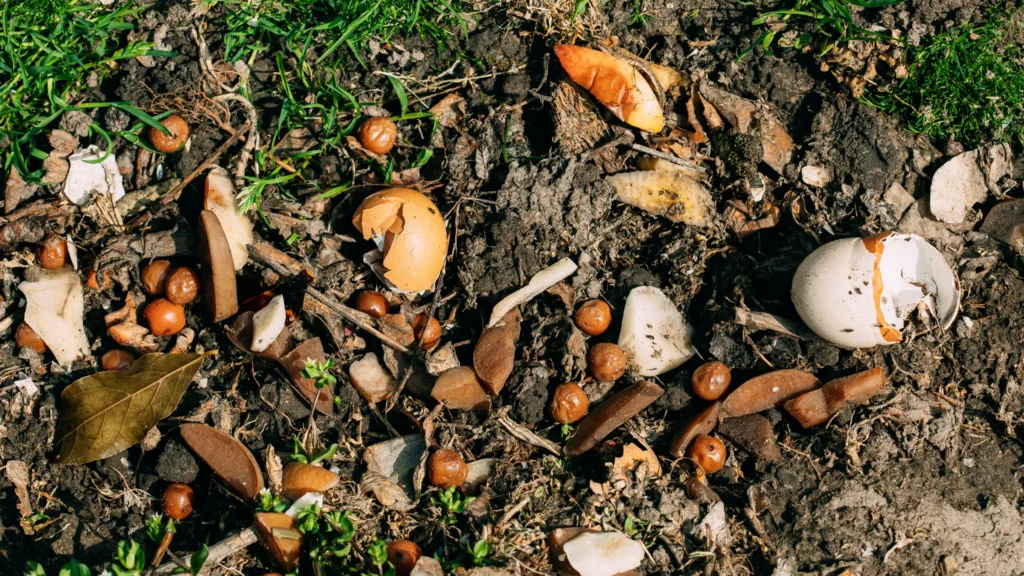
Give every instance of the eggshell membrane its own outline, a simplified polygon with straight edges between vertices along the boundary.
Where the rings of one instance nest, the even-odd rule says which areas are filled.
[[[447,236],[443,219],[440,212],[430,199],[418,192],[407,188],[390,188],[370,196],[361,204],[353,218],[353,223],[360,231],[365,239],[383,236],[383,266],[386,270],[384,277],[399,290],[417,291],[430,289],[443,267],[447,252]]]
[[[792,288],[792,300],[803,321],[818,335],[835,344],[851,348],[862,348],[898,343],[901,339],[904,320],[923,300],[946,329],[951,325],[959,308],[959,282],[938,251],[923,239],[914,235],[885,233],[869,238],[850,238],[833,241],[819,248],[804,260],[794,277]]]
[[[617,117],[631,125],[652,133],[660,132],[664,126],[663,111],[656,95],[644,76],[624,59],[599,51],[572,45],[555,45],[554,50],[562,66],[571,79],[585,88]]]

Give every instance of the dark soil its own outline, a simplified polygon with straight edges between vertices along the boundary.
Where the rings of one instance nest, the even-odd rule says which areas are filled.
[[[593,21],[631,52],[708,78],[741,96],[767,103],[797,141],[797,153],[765,197],[783,210],[779,225],[739,240],[721,219],[708,231],[673,223],[617,202],[604,178],[607,164],[569,153],[554,140],[554,112],[546,98],[564,77],[540,23],[496,10],[484,12],[468,38],[458,36],[453,52],[467,54],[494,76],[458,88],[469,109],[458,127],[441,128],[441,145],[422,173],[440,181],[429,193],[447,217],[455,249],[442,280],[436,316],[446,324],[443,342],[475,341],[496,302],[561,257],[573,257],[580,269],[567,280],[576,303],[601,297],[620,313],[630,288],[649,284],[663,289],[694,327],[699,357],[659,379],[667,394],[591,454],[570,461],[513,438],[488,414],[442,412],[434,440],[462,451],[468,460],[497,458],[496,469],[458,527],[444,526],[428,492],[411,513],[388,511],[358,489],[364,448],[391,436],[347,380],[347,363],[360,349],[336,343],[322,319],[301,312],[305,278],[289,279],[273,287],[297,313],[296,340],[319,335],[340,368],[336,412],[315,418],[324,442],[340,444],[332,463],[344,478],[331,504],[351,510],[357,520],[357,551],[375,538],[411,538],[428,553],[454,559],[476,540],[489,539],[495,564],[515,574],[551,573],[544,537],[555,527],[584,525],[622,530],[629,523],[651,553],[639,573],[658,574],[936,574],[952,559],[962,575],[1024,574],[1024,490],[1021,416],[1024,404],[1024,283],[1020,261],[1007,247],[969,228],[937,226],[930,237],[954,266],[963,284],[962,316],[950,331],[919,334],[898,345],[854,352],[769,331],[751,332],[731,322],[738,306],[796,319],[788,288],[796,266],[823,241],[896,229],[900,215],[883,197],[895,183],[922,199],[945,146],[912,135],[895,119],[857,101],[808,52],[755,50],[738,64],[732,61],[755,37],[748,26],[758,9],[734,3],[683,0],[670,8],[652,8],[648,29],[629,24],[633,1],[612,0]],[[172,417],[158,425],[163,439],[148,453],[138,446],[103,461],[65,468],[51,463],[60,392],[73,380],[95,372],[94,360],[80,361],[67,375],[6,339],[0,349],[0,463],[19,459],[28,465],[33,508],[50,517],[32,536],[22,530],[13,484],[0,473],[0,573],[18,575],[27,560],[39,561],[53,575],[71,554],[94,567],[105,564],[120,539],[145,540],[144,525],[168,482],[189,482],[197,492],[196,513],[179,526],[173,549],[192,551],[251,524],[251,506],[234,498],[180,440],[176,428],[186,420],[227,427],[262,461],[267,445],[287,455],[311,412],[276,366],[237,351],[199,304],[189,310],[188,325],[198,333],[191,350],[220,350],[203,368]],[[732,367],[734,383],[775,368],[806,368],[825,380],[881,365],[888,377],[888,387],[867,406],[843,411],[826,425],[805,432],[782,411],[767,412],[782,449],[782,460],[767,463],[731,442],[728,465],[708,482],[724,503],[731,535],[712,548],[693,528],[709,509],[683,489],[693,467],[666,456],[673,434],[696,409],[688,382],[700,359],[717,358]],[[523,322],[514,371],[493,409],[556,443],[563,437],[545,409],[554,386],[586,376],[570,307],[547,293],[521,307]],[[351,211],[375,187],[358,187],[331,200],[319,215],[329,232],[285,244],[286,235],[259,221],[256,235],[320,271],[314,286],[346,296],[380,285],[360,261],[366,245],[352,241]],[[189,33],[187,8],[159,2],[140,15],[142,30],[168,24],[167,44],[180,55],[159,60],[153,69],[129,59],[99,90],[104,98],[146,103],[200,81],[199,51]],[[921,36],[985,14],[987,3],[958,0],[915,0],[872,12],[872,19]],[[95,355],[114,346],[103,328],[102,315],[123,305],[126,284],[138,281],[138,254],[116,263],[115,277],[126,281],[109,292],[88,291],[86,322]],[[607,470],[633,432],[661,455],[664,476],[614,485]],[[187,175],[230,135],[207,118],[198,120],[188,150],[163,158],[162,177]],[[255,61],[250,82],[264,144],[280,115],[279,79],[272,61]],[[202,195],[201,178],[186,189],[174,210],[153,213],[144,230],[193,233]],[[395,65],[383,51],[369,67],[422,78],[447,67],[450,55],[413,38],[403,48],[426,52],[426,59]],[[417,431],[434,403],[406,393],[386,418],[400,435]],[[308,208],[316,191],[307,185],[266,191],[263,210],[294,215]],[[333,150],[305,176],[327,188],[352,179],[348,155]],[[353,63],[345,81],[364,102],[391,94],[386,80]],[[736,182],[740,167],[723,162],[710,186],[719,210],[745,194]],[[213,574],[263,574],[271,565],[257,546],[214,567]],[[90,261],[119,239],[84,221],[72,230]],[[221,8],[206,16],[205,38],[216,61],[224,54]],[[13,253],[5,255],[3,301],[21,302],[15,284],[22,275]],[[263,269],[251,264],[240,283],[240,301],[263,291]],[[811,188],[798,177],[803,165],[823,166],[833,178],[827,188]],[[41,392],[29,399],[12,383],[22,373],[32,375]],[[413,123],[401,123],[404,140],[419,146],[427,137]],[[418,150],[398,147],[395,172],[410,166]],[[134,164],[138,146],[118,140],[115,152]],[[714,157],[740,145],[729,138],[712,143]],[[383,350],[373,337],[354,328],[370,352]],[[457,348],[462,365],[472,364],[472,344]],[[634,151],[620,145],[619,161],[635,166]],[[618,323],[588,344],[616,339]],[[676,98],[672,114],[682,122],[685,98]],[[114,111],[101,114],[102,123],[127,122]],[[219,163],[233,168],[238,144]],[[128,174],[125,187],[133,191],[139,174]],[[195,262],[184,248],[175,261]],[[20,322],[21,303],[7,310]],[[590,383],[591,398],[607,392]],[[341,253],[323,248],[332,237]],[[414,304],[430,305],[429,293]]]

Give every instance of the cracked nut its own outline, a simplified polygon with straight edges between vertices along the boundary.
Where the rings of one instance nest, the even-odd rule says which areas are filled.
[[[613,382],[622,376],[626,371],[628,360],[622,348],[614,344],[606,343],[599,343],[592,347],[588,354],[588,367],[591,373],[597,380],[605,382]]]
[[[587,414],[589,407],[589,399],[581,387],[574,383],[570,382],[559,385],[555,390],[549,407],[554,420],[561,423],[571,424],[580,420]]]

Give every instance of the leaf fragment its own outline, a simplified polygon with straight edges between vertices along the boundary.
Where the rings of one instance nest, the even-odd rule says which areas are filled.
[[[61,408],[56,429],[56,442],[61,447],[55,461],[61,465],[82,464],[112,456],[141,441],[152,427],[172,413],[206,357],[217,353],[213,351],[204,354],[148,354],[136,360],[130,368],[120,371],[101,372],[79,379],[66,388],[61,395]]]

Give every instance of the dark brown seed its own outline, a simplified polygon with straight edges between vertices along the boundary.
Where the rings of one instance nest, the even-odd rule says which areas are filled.
[[[713,432],[718,423],[721,404],[720,402],[715,402],[699,413],[684,426],[676,435],[671,446],[670,453],[672,456],[678,458],[683,456],[686,450],[695,439],[700,436],[707,435]]]
[[[363,147],[372,152],[378,154],[388,154],[392,149],[397,138],[397,127],[395,123],[388,118],[382,117],[374,117],[365,121],[360,128],[360,142]]]
[[[181,483],[175,483],[168,486],[164,493],[162,501],[162,507],[165,514],[170,518],[174,520],[181,520],[189,516],[193,512],[194,495],[193,491],[188,485]]]
[[[441,327],[437,319],[432,317],[428,318],[424,312],[416,316],[412,324],[415,340],[421,341],[423,349],[429,350],[435,347],[438,343],[441,337]]]
[[[451,449],[439,449],[430,456],[428,463],[428,477],[430,484],[442,489],[446,489],[463,484],[468,476],[468,468],[461,454]]]
[[[780,407],[785,402],[806,392],[821,387],[820,380],[808,372],[790,369],[773,371],[751,379],[733,390],[723,402],[722,409],[724,417],[736,417],[759,412],[775,407]]]
[[[157,336],[169,336],[178,333],[185,325],[185,316],[183,307],[164,298],[160,298],[148,304],[145,309],[143,315],[152,333]]]
[[[246,500],[254,500],[263,486],[263,479],[259,466],[251,452],[239,441],[227,433],[203,424],[188,423],[180,426],[181,437],[189,446],[231,490]]]
[[[692,387],[695,394],[705,400],[714,401],[720,398],[728,388],[731,381],[731,373],[729,369],[724,363],[717,361],[712,361],[704,364],[695,371],[692,377]]]
[[[355,304],[356,309],[369,315],[375,318],[381,318],[388,313],[388,302],[385,296],[378,291],[370,290],[365,290],[360,292],[357,296]]]
[[[171,263],[166,260],[154,260],[146,265],[143,269],[141,276],[143,288],[146,293],[150,295],[163,295],[165,290],[166,280],[171,271]]]
[[[618,427],[638,414],[662,395],[665,391],[659,386],[649,381],[642,381],[615,394],[591,411],[578,425],[576,434],[567,441],[563,450],[566,456],[575,457],[593,448]]]
[[[67,261],[67,246],[66,241],[58,236],[50,234],[46,238],[43,244],[39,247],[37,255],[40,266],[45,269],[50,270],[58,269],[64,266]]]
[[[105,352],[101,358],[101,369],[105,371],[115,371],[129,368],[135,362],[135,356],[129,352],[121,349],[115,349]]]
[[[603,334],[611,324],[612,314],[610,306],[604,301],[595,299],[587,301],[578,308],[575,314],[575,320],[578,327],[585,333],[591,336],[597,336]]]
[[[720,470],[724,465],[727,453],[725,446],[721,441],[709,436],[699,436],[694,442],[689,451],[689,457],[703,470],[705,474],[712,474]]]
[[[33,350],[39,354],[44,354],[48,349],[42,338],[26,323],[22,322],[18,327],[15,333],[15,340],[18,346],[22,348],[28,348]]]
[[[572,424],[583,418],[589,410],[589,398],[579,385],[570,382],[559,385],[555,390],[551,400],[550,409],[553,419],[558,422]]]
[[[612,382],[618,379],[625,373],[628,363],[628,359],[625,353],[619,346],[609,343],[599,343],[592,347],[588,353],[588,367],[591,374],[597,379],[604,382]]]
[[[183,305],[190,303],[195,299],[198,293],[200,285],[199,275],[193,268],[183,266],[176,269],[167,276],[165,284],[165,290],[167,299],[176,304]]]

